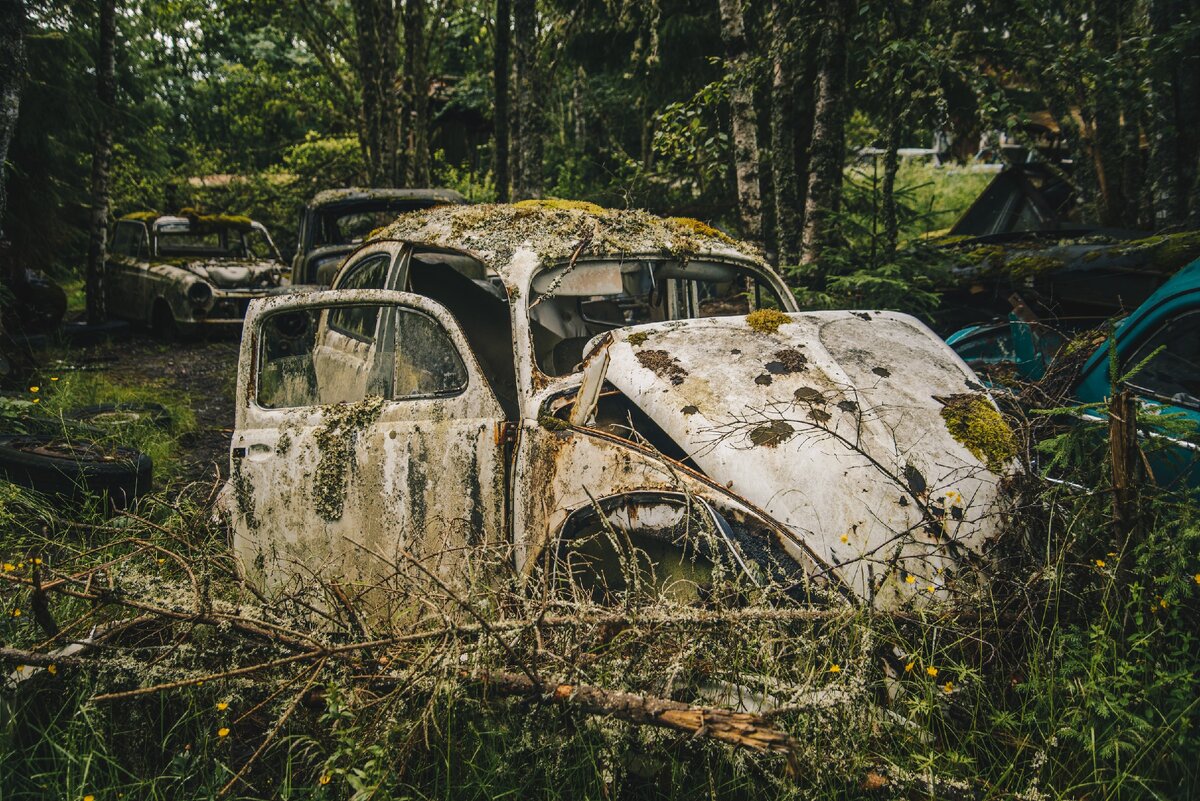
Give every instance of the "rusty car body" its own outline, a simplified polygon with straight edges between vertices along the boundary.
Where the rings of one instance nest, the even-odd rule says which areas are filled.
[[[152,327],[165,334],[205,331],[239,331],[251,300],[287,291],[286,268],[265,226],[244,216],[206,215],[187,212],[174,216],[146,212],[127,215],[117,220],[106,260],[105,295],[108,312],[113,316]]]
[[[291,586],[296,576],[333,577],[365,599],[399,573],[419,571],[449,582],[473,571],[468,554],[495,548],[520,576],[581,582],[601,602],[632,589],[617,550],[648,562],[657,589],[681,601],[701,601],[717,565],[752,587],[812,603],[859,603],[888,607],[968,596],[979,588],[979,560],[1001,527],[1001,481],[1012,455],[966,434],[994,422],[1000,441],[1008,431],[968,367],[924,325],[907,315],[887,312],[800,312],[781,278],[749,248],[700,223],[572,204],[449,207],[404,215],[349,257],[331,291],[256,301],[248,312],[240,357],[236,420],[225,498],[244,575],[266,589]]]

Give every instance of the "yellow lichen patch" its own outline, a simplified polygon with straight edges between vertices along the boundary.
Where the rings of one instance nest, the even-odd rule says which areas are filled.
[[[683,229],[689,233],[717,239],[728,244],[736,244],[735,240],[723,232],[701,221],[686,217],[670,217],[665,220],[675,226]]]
[[[985,464],[990,471],[1000,473],[1017,455],[1017,443],[1013,432],[986,396],[981,394],[960,394],[944,399],[945,403],[941,415],[951,436]]]
[[[746,317],[746,321],[750,328],[761,333],[773,334],[778,332],[780,326],[791,322],[791,318],[781,311],[774,309],[761,309],[750,313]]]
[[[1014,278],[1033,277],[1064,266],[1064,262],[1059,259],[1043,255],[1030,255],[1014,258],[1008,265],[1009,273]]]
[[[548,199],[533,199],[521,201],[514,204],[516,208],[540,208],[560,210],[573,210],[582,211],[594,214],[605,214],[607,210],[597,204],[585,201],[570,200],[566,199],[546,198]]]

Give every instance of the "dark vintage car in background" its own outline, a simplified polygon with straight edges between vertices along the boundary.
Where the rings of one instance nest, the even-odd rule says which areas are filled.
[[[301,213],[297,235],[297,248],[292,263],[292,279],[297,283],[330,285],[345,256],[357,248],[371,232],[393,221],[398,214],[444,205],[467,204],[466,198],[454,190],[433,188],[402,189],[386,188],[346,188],[322,191],[315,195]]]
[[[284,275],[286,267],[264,225],[242,216],[197,214],[188,210],[176,217],[147,212],[126,215],[117,221],[108,253],[104,286],[107,310],[111,316],[147,325],[164,334],[222,330],[239,332],[250,300],[290,290]]]

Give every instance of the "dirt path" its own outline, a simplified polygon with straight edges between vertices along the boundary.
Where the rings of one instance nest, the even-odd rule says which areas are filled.
[[[160,385],[180,394],[191,407],[196,419],[196,430],[183,438],[181,459],[186,477],[197,480],[212,475],[214,464],[224,476],[228,469],[228,449],[234,421],[234,398],[239,341],[235,338],[206,341],[164,342],[140,331],[127,340],[80,350],[83,358],[103,368],[109,380],[120,385]]]

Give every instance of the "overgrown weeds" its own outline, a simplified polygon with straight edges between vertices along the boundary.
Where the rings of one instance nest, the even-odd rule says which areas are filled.
[[[1094,415],[1066,422],[1061,409],[1049,429],[1046,415],[1021,428],[1027,472],[1013,483],[1017,511],[995,555],[988,593],[969,608],[909,608],[888,612],[757,603],[735,587],[686,602],[631,589],[603,604],[554,580],[513,576],[504,550],[475,554],[491,581],[466,592],[430,580],[414,558],[387,585],[393,608],[408,611],[390,622],[356,615],[358,588],[316,579],[265,595],[241,583],[223,525],[211,515],[217,481],[170,487],[114,518],[73,514],[6,484],[0,491],[0,658],[7,672],[0,729],[0,792],[3,798],[239,798],[714,797],[1191,798],[1200,790],[1197,725],[1200,600],[1200,519],[1192,490],[1140,480],[1136,538],[1114,525],[1106,421]],[[622,570],[644,563],[633,553]]]

